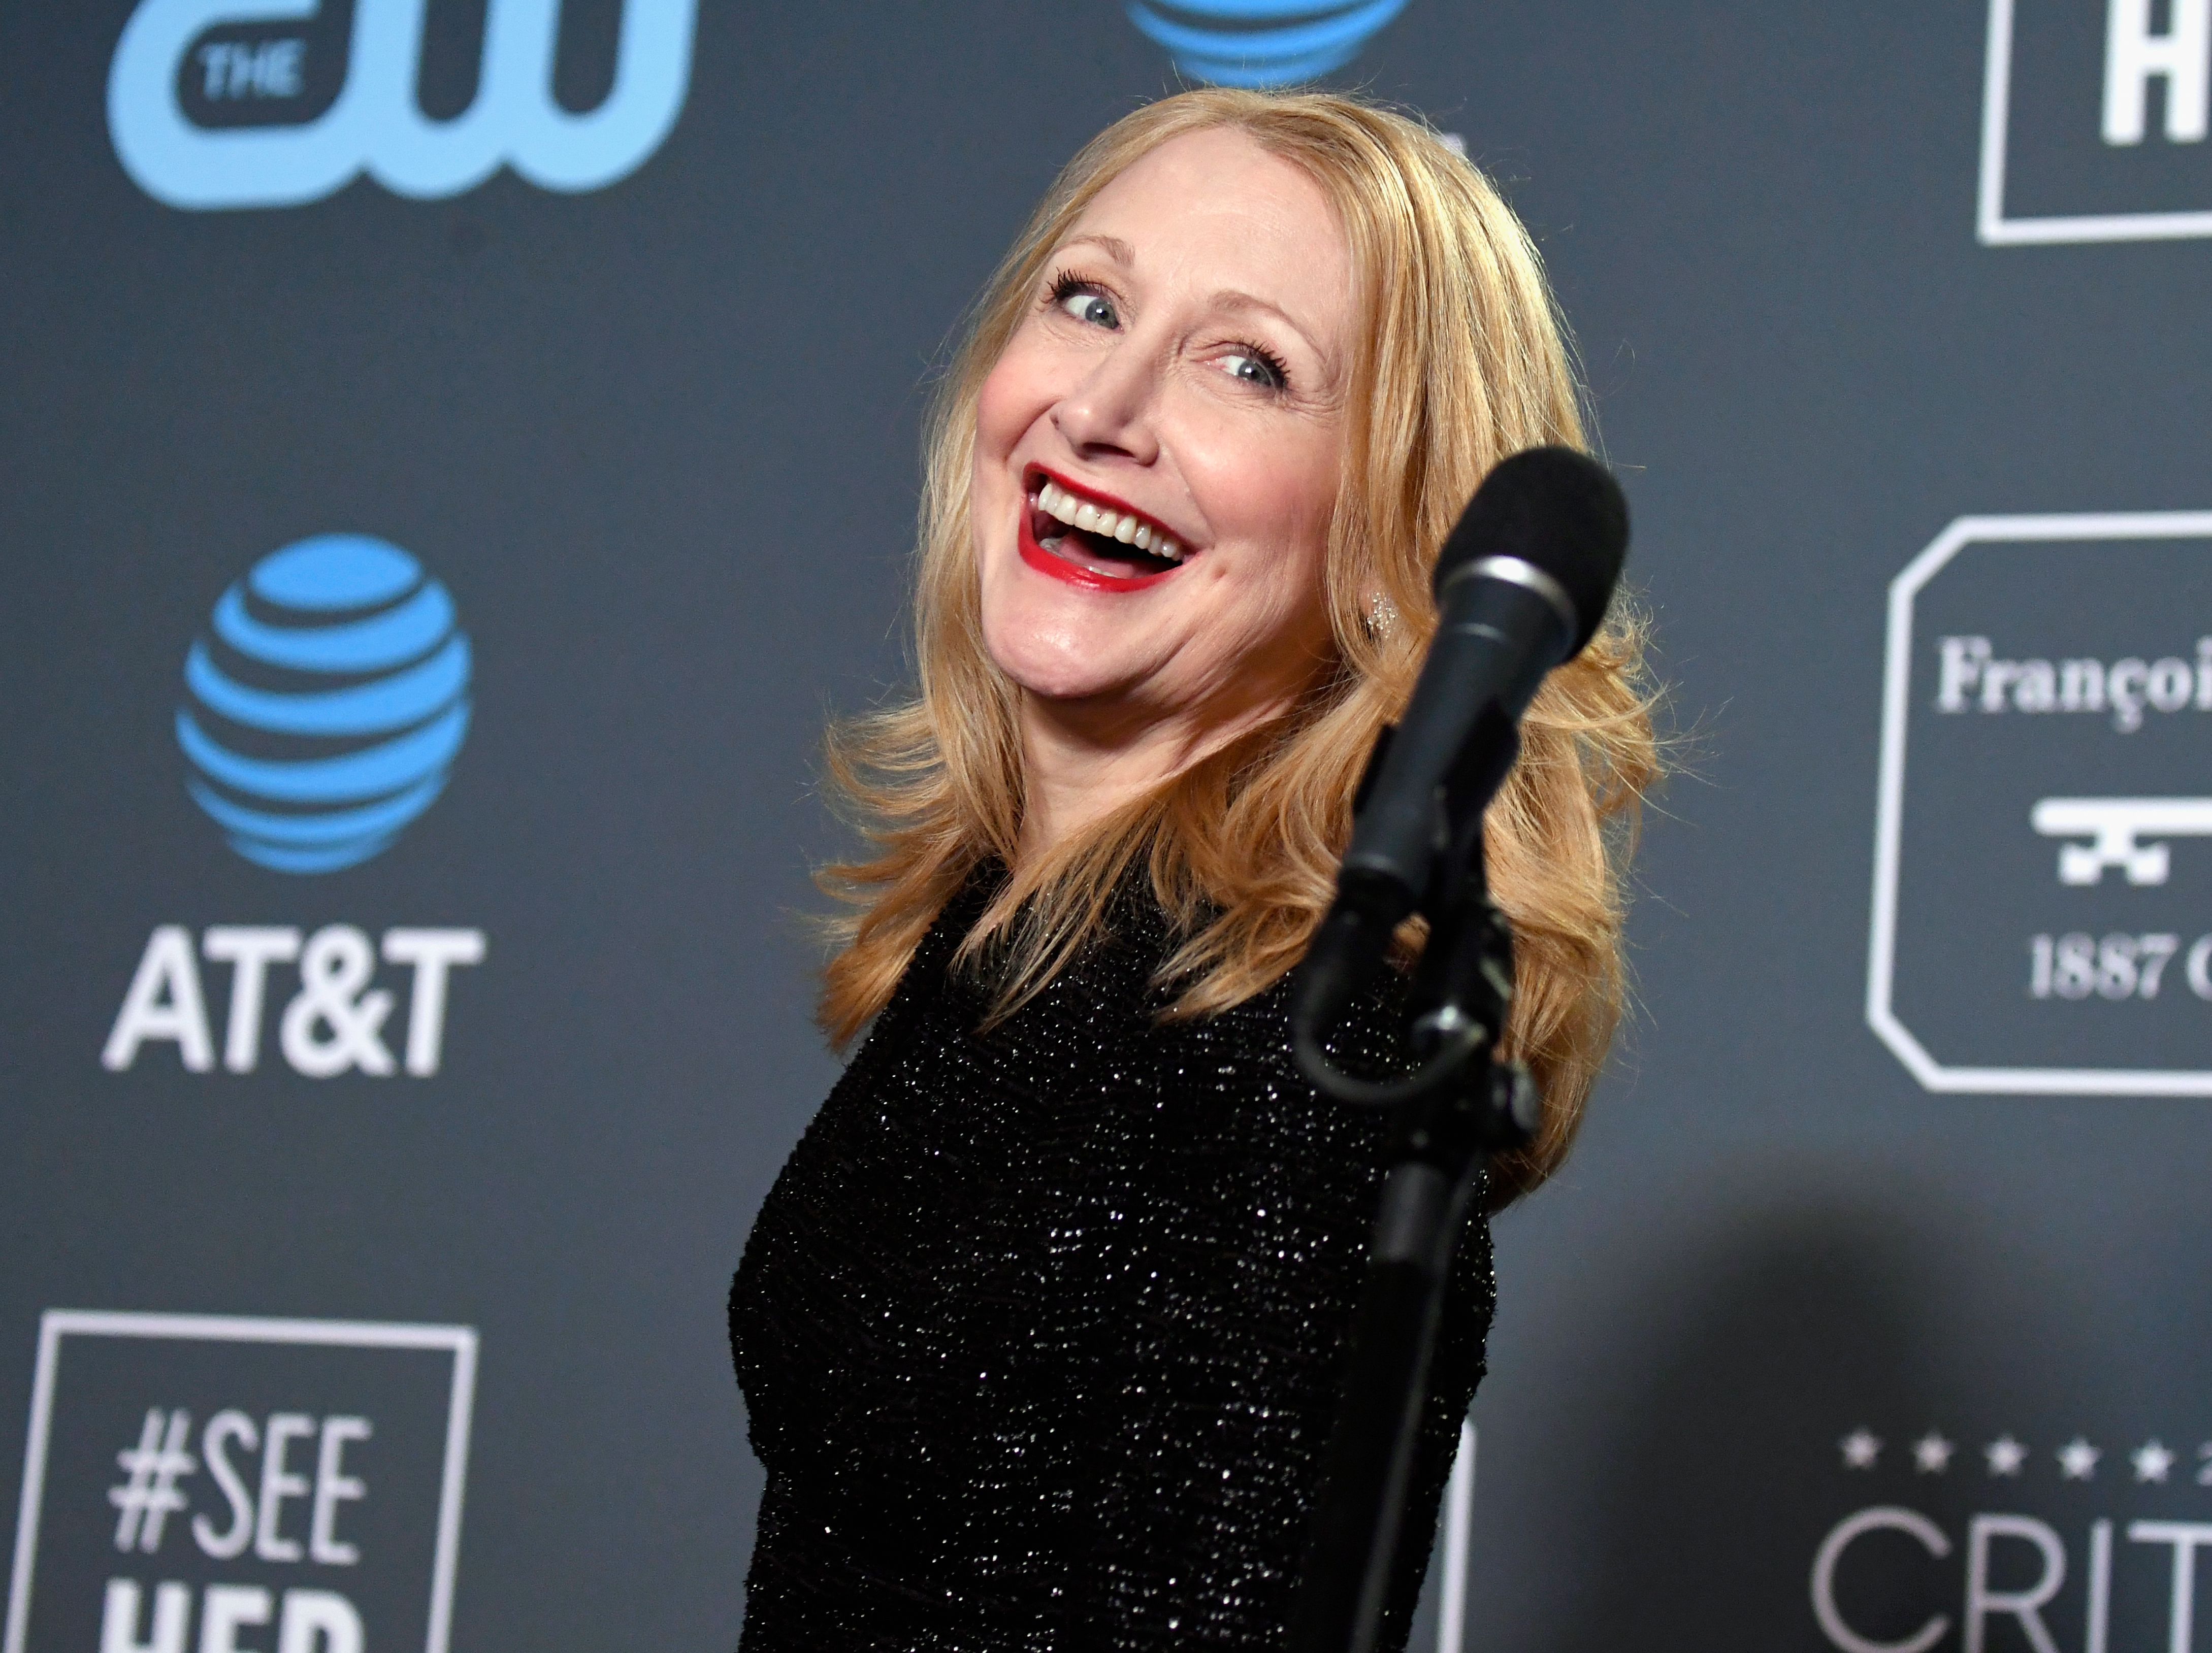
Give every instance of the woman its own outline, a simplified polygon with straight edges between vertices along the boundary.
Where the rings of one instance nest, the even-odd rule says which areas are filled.
[[[854,907],[821,1000],[834,1039],[866,1039],[765,1202],[732,1291],[730,1327],[756,1449],[768,1468],[743,1640],[745,1650],[1276,1648],[1282,1645],[1380,1173],[1381,1121],[1316,1096],[1290,1059],[1284,982],[1328,902],[1363,758],[1410,690],[1432,622],[1427,568],[1458,509],[1495,461],[1528,445],[1581,442],[1575,382],[1533,248],[1483,178],[1417,123],[1340,97],[1201,89],[1121,119],[1071,162],[992,280],[933,415],[921,536],[917,697],[832,737],[832,776],[862,808],[879,854],[830,878]],[[1505,1050],[1530,1062],[1547,1097],[1542,1133],[1489,1192],[1492,1209],[1546,1176],[1565,1152],[1619,1008],[1620,901],[1613,843],[1653,764],[1634,638],[1617,625],[1547,684],[1527,719],[1524,756],[1489,819],[1491,875],[1517,933],[1519,988]],[[1493,1295],[1486,1225],[1466,1236],[1435,1368],[1407,1530],[1426,1532],[1476,1379]],[[1394,975],[1353,1020],[1346,1059],[1391,1060],[1403,985]],[[1425,1558],[1407,1555],[1383,1642],[1401,1645]]]

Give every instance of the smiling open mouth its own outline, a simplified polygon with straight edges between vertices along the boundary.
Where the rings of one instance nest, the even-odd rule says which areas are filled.
[[[1161,525],[1118,505],[1111,506],[1077,495],[1040,471],[1028,477],[1024,538],[1050,562],[1044,572],[1090,576],[1077,583],[1120,588],[1149,582],[1181,567],[1189,553]]]

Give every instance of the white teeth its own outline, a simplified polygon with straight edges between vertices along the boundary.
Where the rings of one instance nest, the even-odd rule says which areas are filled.
[[[1134,514],[1106,510],[1080,498],[1047,478],[1041,483],[1036,497],[1038,507],[1049,515],[1076,528],[1112,538],[1170,560],[1180,562],[1184,554],[1177,543]]]

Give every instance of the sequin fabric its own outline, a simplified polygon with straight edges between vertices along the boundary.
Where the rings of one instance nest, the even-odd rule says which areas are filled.
[[[1121,904],[1110,931],[1013,1017],[981,1034],[984,991],[946,963],[989,893],[977,881],[939,916],[894,997],[785,1166],[758,1216],[730,1295],[730,1333],[754,1449],[769,1473],[747,1591],[742,1653],[1036,1650],[1279,1650],[1285,1645],[1309,1513],[1331,1425],[1382,1164],[1382,1121],[1316,1095],[1288,1054],[1285,984],[1214,1018],[1158,1025],[1152,976],[1168,939],[1150,897]],[[1477,1216],[1465,1237],[1441,1334],[1415,1472],[1409,1531],[1431,1532],[1461,1418],[1478,1382],[1494,1297],[1487,1230]],[[1340,1043],[1346,1060],[1380,1064],[1389,1053],[1389,1005],[1365,1005]],[[1381,1646],[1401,1649],[1426,1562],[1420,1542],[1403,1559]]]

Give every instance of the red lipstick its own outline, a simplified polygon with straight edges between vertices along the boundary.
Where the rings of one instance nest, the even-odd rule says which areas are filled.
[[[1088,591],[1115,593],[1141,589],[1170,577],[1176,569],[1129,576],[1103,574],[1065,560],[1042,548],[1035,537],[1029,512],[1024,510],[1019,526],[1018,549],[1024,563],[1042,574]]]
[[[1178,571],[1177,567],[1127,574],[1104,573],[1060,556],[1039,544],[1035,526],[1039,512],[1032,489],[1025,489],[1018,526],[1018,546],[1024,562],[1037,571],[1083,590],[1103,593],[1126,593],[1146,588]],[[1101,497],[1090,489],[1083,489],[1080,496],[1097,501]],[[1050,477],[1048,472],[1036,473],[1039,482]],[[1120,502],[1106,501],[1109,507]]]

